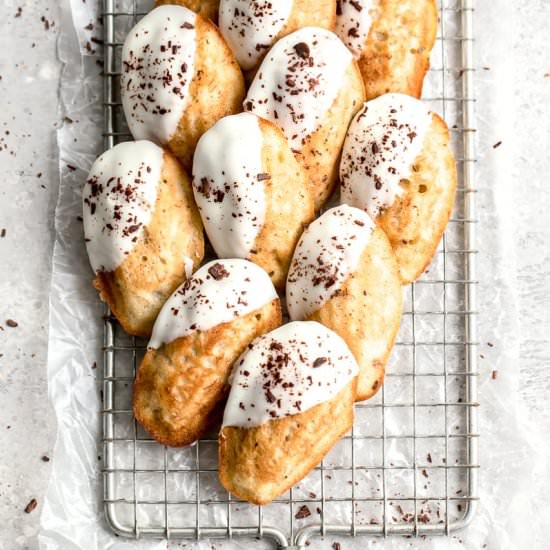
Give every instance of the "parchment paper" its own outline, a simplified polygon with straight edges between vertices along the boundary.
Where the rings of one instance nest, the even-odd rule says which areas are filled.
[[[102,131],[100,47],[96,39],[102,37],[96,2],[64,1],[59,56],[65,64],[61,84],[61,103],[66,119],[58,134],[60,178],[50,311],[50,333],[48,366],[49,394],[57,415],[58,431],[52,474],[41,520],[40,546],[41,550],[74,550],[196,548],[257,548],[270,547],[259,541],[210,542],[122,541],[110,533],[102,517],[99,448],[100,416],[99,389],[103,308],[90,285],[91,273],[83,244],[80,187],[95,156],[102,150]],[[451,537],[370,539],[338,537],[311,542],[314,548],[330,548],[335,539],[345,548],[432,549],[455,548],[503,550],[534,547],[542,515],[536,515],[540,504],[532,498],[536,487],[548,483],[549,475],[544,463],[550,446],[530,421],[518,398],[518,335],[515,284],[515,261],[507,245],[516,220],[511,199],[509,148],[513,147],[513,115],[504,111],[509,99],[507,86],[494,86],[494,74],[503,74],[507,58],[497,55],[514,25],[497,3],[480,3],[476,17],[478,32],[477,86],[478,138],[479,159],[477,177],[479,216],[479,310],[481,433],[481,461],[480,511],[470,528]],[[492,25],[498,9],[499,27]],[[492,144],[502,141],[502,146],[494,150]]]

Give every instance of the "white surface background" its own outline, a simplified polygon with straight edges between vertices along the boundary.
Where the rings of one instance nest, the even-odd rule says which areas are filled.
[[[45,379],[49,277],[53,235],[53,212],[58,181],[54,130],[63,122],[57,111],[57,91],[60,66],[55,57],[59,0],[4,0],[0,8],[0,97],[3,103],[0,112],[0,229],[6,228],[6,236],[0,239],[0,283],[2,301],[0,307],[0,457],[0,549],[37,548],[36,531],[51,464],[40,457],[51,454],[55,436],[55,421],[47,399]],[[500,2],[478,1],[479,21],[491,22],[507,35],[508,50],[495,52],[482,31],[478,33],[478,51],[481,57],[478,64],[489,67],[491,77],[478,90],[478,115],[494,117],[494,134],[480,137],[486,143],[504,142],[480,168],[480,187],[494,194],[511,193],[515,209],[511,212],[505,240],[510,257],[509,272],[501,275],[517,286],[519,349],[482,350],[481,369],[486,373],[498,364],[500,354],[517,352],[521,383],[519,388],[532,422],[550,436],[550,409],[546,399],[550,386],[550,374],[546,370],[550,362],[550,245],[549,136],[550,56],[545,35],[550,18],[550,3],[545,0],[517,0],[511,9],[515,15],[507,19],[498,18]],[[531,495],[541,513],[548,511],[550,499],[544,499],[544,491],[550,489],[541,485],[539,493]],[[30,498],[38,499],[38,508],[29,515],[23,511]],[[544,548],[550,534],[538,532],[536,548]],[[484,287],[497,294],[499,290],[480,275]],[[491,311],[483,311],[481,322],[491,323]],[[9,329],[5,320],[16,319],[18,327]]]

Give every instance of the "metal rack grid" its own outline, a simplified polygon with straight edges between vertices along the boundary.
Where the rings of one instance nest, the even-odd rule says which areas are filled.
[[[311,537],[323,535],[445,535],[469,525],[477,507],[478,456],[476,304],[476,223],[474,175],[475,161],[473,30],[474,0],[439,0],[440,27],[425,88],[426,101],[447,120],[458,165],[459,181],[455,211],[434,261],[421,280],[406,289],[403,323],[384,386],[375,398],[357,405],[355,427],[304,481],[267,507],[255,507],[231,498],[217,482],[215,434],[185,449],[168,449],[155,443],[134,421],[131,409],[131,387],[137,366],[145,348],[145,342],[126,336],[112,317],[105,317],[103,403],[103,497],[106,520],[117,534],[129,537],[203,538],[259,537],[271,540],[281,548],[304,548]],[[104,91],[105,149],[130,138],[123,117],[119,93],[120,51],[126,32],[148,10],[150,0],[103,0],[104,44]]]

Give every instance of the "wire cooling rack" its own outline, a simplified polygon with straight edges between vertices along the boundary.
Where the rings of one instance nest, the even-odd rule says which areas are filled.
[[[400,335],[388,371],[385,385],[376,397],[357,406],[354,430],[337,444],[319,467],[288,493],[263,509],[232,499],[217,482],[217,444],[216,433],[184,449],[171,449],[158,445],[135,423],[131,408],[132,382],[146,343],[126,336],[113,318],[106,316],[104,343],[103,457],[104,503],[107,521],[115,532],[128,537],[205,538],[259,537],[271,540],[281,548],[303,548],[314,535],[405,535],[448,534],[467,525],[475,514],[477,502],[478,460],[476,334],[476,303],[475,194],[473,22],[474,0],[441,0],[439,34],[424,92],[432,108],[443,116],[450,127],[459,173],[459,186],[455,211],[433,263],[419,282],[405,289],[405,308]],[[103,0],[105,149],[130,138],[123,117],[119,93],[120,55],[125,34],[151,6],[145,0]]]

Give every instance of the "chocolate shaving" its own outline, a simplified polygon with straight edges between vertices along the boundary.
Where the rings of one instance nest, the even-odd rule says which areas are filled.
[[[308,58],[310,54],[310,50],[309,46],[305,43],[301,42],[293,46],[296,53],[300,58],[304,59]]]
[[[221,263],[215,263],[215,264],[211,266],[208,270],[208,272],[214,279],[218,281],[223,279],[229,276],[229,273]]]
[[[313,364],[313,368],[317,368],[327,362],[327,357],[320,357],[316,359]]]
[[[269,403],[273,403],[276,401],[276,397],[273,394],[268,388],[265,392],[266,399]]]

